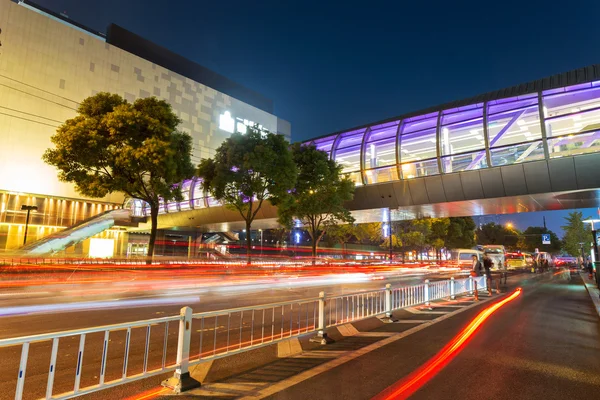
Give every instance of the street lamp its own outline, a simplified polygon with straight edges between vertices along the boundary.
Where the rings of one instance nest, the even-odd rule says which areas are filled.
[[[28,226],[30,217],[30,213],[33,209],[33,212],[39,208],[36,206],[22,205],[21,207],[21,211],[27,211],[26,224],[25,228],[23,245],[27,244],[26,243],[28,230]]]
[[[508,229],[512,229],[513,228],[513,224],[512,222],[508,222],[506,225],[506,226]]]
[[[262,258],[263,252],[263,230],[261,229],[259,229],[260,235],[260,245],[261,249],[260,252]]]

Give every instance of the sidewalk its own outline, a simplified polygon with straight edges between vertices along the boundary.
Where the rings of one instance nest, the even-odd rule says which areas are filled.
[[[590,279],[588,274],[582,271],[579,272],[583,280],[587,290],[595,307],[599,317],[600,317],[600,291],[597,286],[595,281],[592,279]]]
[[[477,332],[461,353],[444,369],[414,395],[414,399],[436,399],[459,398],[463,400],[498,399],[562,399],[566,398],[595,399],[600,391],[600,323],[579,275],[549,273],[542,275],[524,275],[519,282],[509,282],[512,290],[517,284],[523,288],[523,294],[491,317]],[[331,345],[317,348],[219,382],[205,384],[202,388],[186,393],[185,398],[231,398],[258,399],[262,398],[291,400],[322,399],[367,400],[409,374],[427,361],[469,323],[488,302],[475,303],[469,298],[464,304],[441,303],[433,305],[433,311],[422,308],[400,311],[398,323],[386,324],[368,332],[354,328],[354,335]],[[469,377],[475,377],[477,383],[469,385]]]

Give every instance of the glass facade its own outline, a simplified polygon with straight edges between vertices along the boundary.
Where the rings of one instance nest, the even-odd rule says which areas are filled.
[[[600,81],[582,84],[512,97],[503,98],[394,120],[311,140],[305,143],[314,145],[342,165],[343,171],[357,185],[372,184],[507,165],[558,157],[570,156],[600,151]],[[170,203],[161,206],[161,213],[220,206],[219,202],[205,194],[200,180],[195,179],[181,183],[185,201],[178,204]],[[142,207],[136,206],[136,213],[144,214],[146,210]]]
[[[512,97],[502,98],[395,120],[312,140],[308,142],[327,152],[343,166],[343,170],[357,185],[370,184],[507,165],[545,159],[547,154],[551,158],[575,155],[600,151],[600,81],[582,84]]]

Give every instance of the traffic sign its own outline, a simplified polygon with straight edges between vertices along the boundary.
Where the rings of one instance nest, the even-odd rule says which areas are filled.
[[[547,245],[551,244],[551,239],[550,234],[542,234],[542,244]]]

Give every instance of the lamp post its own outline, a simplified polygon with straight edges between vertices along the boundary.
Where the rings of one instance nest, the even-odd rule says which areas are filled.
[[[260,249],[261,258],[263,255],[263,230],[261,229],[259,229],[260,235],[260,245],[261,251]]]
[[[33,209],[33,212],[39,208],[36,206],[22,205],[21,207],[21,211],[27,211],[26,223],[25,228],[23,244],[24,246],[26,243],[28,230],[28,226],[30,217],[30,213]]]

